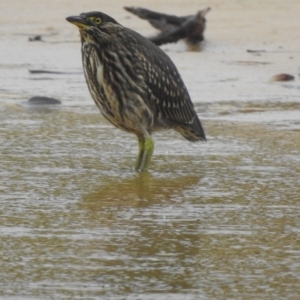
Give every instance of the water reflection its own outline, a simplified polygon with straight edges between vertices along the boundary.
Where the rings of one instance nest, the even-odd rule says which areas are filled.
[[[106,207],[126,207],[130,206],[135,207],[147,207],[152,205],[170,202],[172,200],[181,198],[185,190],[191,189],[198,183],[201,178],[201,175],[191,175],[177,176],[172,178],[168,177],[160,176],[157,177],[147,172],[148,173],[135,174],[131,177],[123,179],[117,178],[116,177],[106,178],[99,188],[99,189],[83,196],[83,200],[79,205],[94,213],[101,211]]]
[[[292,289],[297,296],[299,249],[298,229],[299,225],[299,131],[279,130],[271,126],[214,121],[206,121],[210,136],[208,144],[189,145],[170,132],[157,136],[157,145],[150,173],[138,174],[130,170],[136,153],[136,141],[131,137],[120,138],[120,131],[103,123],[98,113],[89,108],[62,108],[49,113],[28,110],[17,106],[1,106],[0,113],[2,142],[0,146],[1,170],[0,186],[1,212],[0,224],[4,263],[0,273],[5,280],[6,290],[10,289],[15,294],[23,294],[74,298],[79,297],[102,299],[102,295],[115,299],[131,298],[152,299],[236,299],[238,294],[261,299],[267,294],[260,286],[266,286],[274,299],[284,299],[285,289]]]
[[[197,188],[200,178],[192,175],[184,176],[177,176],[173,178],[163,177],[156,177],[147,172],[123,180],[112,178],[98,190],[84,196],[82,201],[78,206],[86,211],[87,215],[86,226],[99,230],[104,235],[109,236],[109,240],[103,239],[102,244],[108,257],[104,259],[100,256],[95,262],[101,266],[94,280],[101,286],[109,286],[111,291],[116,292],[175,292],[196,289],[199,283],[198,276],[199,267],[197,256],[199,249],[199,236],[197,232],[199,221],[197,214],[194,214],[193,204],[184,195],[186,191]]]

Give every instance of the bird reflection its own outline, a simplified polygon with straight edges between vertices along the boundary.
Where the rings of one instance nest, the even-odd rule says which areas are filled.
[[[129,286],[132,291],[139,291],[141,286],[161,288],[173,291],[185,289],[194,289],[198,287],[198,279],[197,274],[199,270],[198,255],[199,236],[198,232],[199,222],[192,212],[194,205],[192,198],[185,198],[185,193],[189,190],[193,191],[197,189],[202,176],[168,173],[152,175],[148,173],[142,173],[122,179],[113,177],[108,178],[106,183],[93,192],[85,195],[80,203],[80,210],[85,213],[85,228],[90,228],[97,237],[96,247],[100,256],[98,262],[102,265],[94,279],[99,284],[108,285],[110,289],[115,288],[117,281],[120,286]]]
[[[147,207],[156,204],[164,203],[176,199],[183,199],[183,192],[196,186],[200,179],[199,176],[195,175],[179,176],[170,178],[170,176],[166,177],[156,177],[148,173],[140,173],[132,177],[123,179],[109,178],[106,183],[97,190],[83,196],[83,200],[79,205],[84,207],[87,210],[98,214],[102,212],[107,212],[107,210],[119,210],[123,207]]]

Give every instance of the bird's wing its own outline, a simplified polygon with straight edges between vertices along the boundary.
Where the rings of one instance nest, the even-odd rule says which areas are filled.
[[[159,48],[150,42],[148,42],[144,51],[141,51],[141,57],[146,57],[143,59],[144,67],[144,78],[148,91],[148,99],[145,99],[157,117],[163,117],[176,122],[187,124],[191,124],[197,116],[195,112],[194,107],[184,83],[177,69],[169,57]]]

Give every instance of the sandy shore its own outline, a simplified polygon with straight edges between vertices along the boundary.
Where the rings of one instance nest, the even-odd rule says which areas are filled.
[[[1,34],[11,34],[21,30],[25,33],[41,33],[41,31],[51,28],[61,31],[67,32],[72,30],[64,20],[66,16],[86,11],[99,10],[111,15],[123,24],[136,30],[143,32],[150,30],[146,22],[141,21],[132,16],[127,12],[123,10],[123,6],[139,6],[164,12],[182,15],[196,12],[197,10],[210,6],[212,9],[207,18],[208,22],[207,35],[208,40],[218,44],[223,43],[230,43],[255,45],[266,44],[298,48],[300,39],[299,22],[300,1],[294,0],[285,1],[277,0],[252,1],[248,0],[240,1],[223,0],[199,1],[159,1],[110,1],[108,6],[106,1],[87,0],[82,3],[68,0],[54,0],[50,2],[45,0],[30,0],[26,1],[20,0],[13,0],[9,6],[6,1],[0,0],[1,9],[0,16]]]
[[[100,10],[112,16],[122,24],[135,30],[146,36],[155,35],[155,30],[146,22],[137,18],[124,10],[123,6],[136,5],[159,11],[181,15],[190,14],[209,6],[212,10],[207,14],[207,28],[205,34],[206,40],[203,44],[203,51],[195,53],[187,52],[185,43],[169,44],[163,46],[178,67],[191,94],[194,102],[237,101],[246,100],[257,101],[273,99],[274,96],[288,100],[291,96],[293,101],[298,101],[299,89],[299,62],[298,58],[300,46],[300,20],[298,14],[300,10],[300,2],[296,0],[285,2],[278,0],[250,1],[251,0],[237,1],[228,0],[196,1],[166,1],[162,2],[158,1],[110,1],[109,5],[103,1],[89,0],[82,2],[55,0],[50,2],[45,0],[14,0],[10,6],[6,5],[6,1],[1,0],[0,22],[1,26],[0,33],[2,37],[0,44],[1,48],[0,64],[3,70],[8,66],[16,64],[25,71],[30,68],[37,68],[70,70],[74,67],[78,72],[81,67],[80,46],[74,42],[79,41],[78,31],[65,20],[66,16],[77,14],[85,11]],[[13,85],[15,94],[26,94],[26,88],[22,82],[12,85],[9,75],[5,75],[2,84],[7,94]],[[270,78],[277,73],[288,73],[294,76],[296,80],[288,83],[270,83]],[[46,42],[58,44],[28,43],[28,35],[41,34]],[[73,95],[61,92],[60,87],[56,87],[50,93],[54,96],[74,97]],[[264,50],[259,53],[250,53],[246,50]],[[82,97],[90,97],[84,87],[85,93]],[[36,89],[44,91],[40,84]]]

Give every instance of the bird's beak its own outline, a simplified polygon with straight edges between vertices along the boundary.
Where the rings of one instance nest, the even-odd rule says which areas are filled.
[[[90,20],[81,16],[69,16],[71,17],[67,17],[66,20],[71,23],[77,26],[81,29],[88,29],[91,25],[90,21],[88,21]]]

